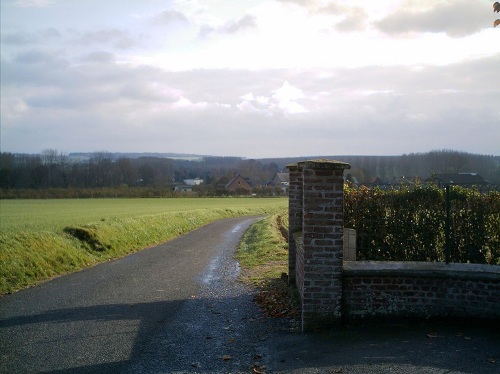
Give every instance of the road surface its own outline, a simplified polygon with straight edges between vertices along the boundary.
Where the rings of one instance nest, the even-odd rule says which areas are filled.
[[[0,373],[100,373],[181,372],[192,371],[215,372],[250,372],[255,358],[264,355],[259,350],[258,308],[252,303],[251,291],[236,281],[239,270],[233,256],[237,245],[246,230],[257,217],[245,217],[218,221],[162,245],[113,261],[62,277],[0,299]]]

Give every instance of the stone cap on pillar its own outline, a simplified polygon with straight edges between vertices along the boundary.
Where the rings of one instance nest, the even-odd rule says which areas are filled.
[[[315,169],[337,170],[342,169],[350,169],[351,165],[347,163],[335,160],[327,159],[317,159],[313,160],[308,160],[288,165],[286,167],[290,169],[295,168],[301,168],[305,167]]]

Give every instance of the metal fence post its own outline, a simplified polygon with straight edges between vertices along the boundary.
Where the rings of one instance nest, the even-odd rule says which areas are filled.
[[[445,253],[446,263],[449,264],[450,260],[450,239],[451,211],[450,190],[450,185],[446,185],[446,210],[445,231]]]

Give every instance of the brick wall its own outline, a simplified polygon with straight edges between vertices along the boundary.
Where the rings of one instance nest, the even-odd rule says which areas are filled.
[[[494,319],[500,319],[500,267],[488,265],[411,262],[349,262],[344,264],[343,275],[343,318],[349,320],[395,316],[424,318],[439,317]]]
[[[303,184],[302,171],[297,164],[288,165],[289,173],[289,235],[288,239],[289,247],[289,284],[296,284],[296,275],[297,247],[296,242],[293,238],[294,233],[302,231],[302,219],[303,209],[302,205],[303,195]]]

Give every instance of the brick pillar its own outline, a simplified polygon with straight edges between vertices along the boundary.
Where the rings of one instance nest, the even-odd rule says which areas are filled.
[[[297,246],[293,237],[294,232],[302,231],[302,202],[303,198],[302,171],[297,164],[287,165],[289,172],[289,230],[288,234],[289,252],[289,284],[294,284],[296,281],[296,262]]]
[[[303,183],[302,225],[304,266],[303,272],[302,289],[302,330],[306,331],[341,323],[342,299],[343,223],[343,171],[350,168],[350,164],[329,160],[316,160],[301,162],[297,165],[302,169]]]

